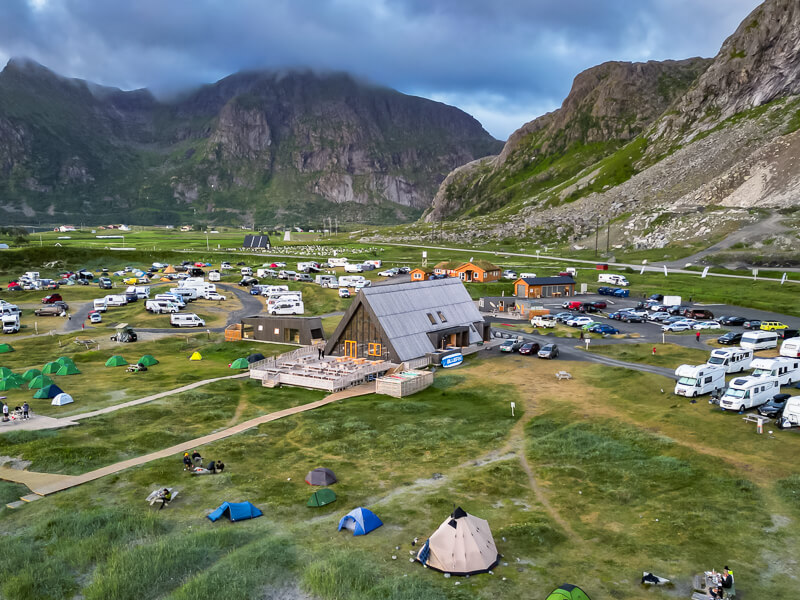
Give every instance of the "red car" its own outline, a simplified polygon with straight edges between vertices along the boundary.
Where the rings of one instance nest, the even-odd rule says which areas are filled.
[[[601,301],[594,301],[591,303],[595,308],[600,309],[604,309],[607,307],[607,303],[605,301],[599,300]]]
[[[582,303],[579,301],[566,301],[562,303],[562,307],[569,310],[576,310],[580,308]]]
[[[52,303],[63,301],[62,295],[58,294],[52,294],[42,298],[42,304],[54,304]]]

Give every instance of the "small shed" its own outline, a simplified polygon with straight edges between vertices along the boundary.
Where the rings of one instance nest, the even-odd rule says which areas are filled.
[[[431,371],[417,370],[409,370],[386,375],[376,380],[376,393],[388,395],[397,398],[405,397],[427,388],[433,383],[434,375]]]
[[[416,268],[410,271],[410,275],[411,281],[422,281],[429,280],[432,274],[433,274],[433,270],[429,269],[420,268]]]

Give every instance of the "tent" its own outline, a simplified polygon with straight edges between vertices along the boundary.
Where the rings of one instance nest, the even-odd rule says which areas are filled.
[[[122,356],[118,355],[114,355],[106,361],[105,366],[108,367],[123,366],[128,364],[126,360]]]
[[[160,362],[156,358],[149,354],[142,356],[137,363],[145,366],[148,367],[158,364]]]
[[[22,376],[22,377],[25,381],[29,381],[42,374],[40,370],[39,369],[31,368],[33,369],[28,369]]]
[[[19,383],[17,379],[13,377],[7,377],[0,380],[0,391],[7,391],[13,389],[17,389],[21,387],[21,383]]]
[[[51,375],[56,374],[62,365],[57,362],[48,362],[43,366],[42,373],[45,375]]]
[[[74,366],[74,362],[72,358],[65,356],[61,356],[54,362],[56,362],[61,365],[69,364],[73,364]]]
[[[250,354],[247,358],[247,361],[252,364],[252,363],[260,361],[265,359],[264,355],[260,353],[252,353],[254,354]]]
[[[64,391],[55,384],[51,384],[38,389],[34,394],[33,398],[37,399],[54,398],[60,394]]]
[[[53,383],[52,379],[43,374],[35,377],[31,379],[28,385],[28,389],[39,389],[44,387]]]
[[[166,274],[175,274],[176,272],[175,268],[170,264],[164,269],[163,273]]]
[[[336,494],[331,490],[326,488],[314,492],[307,502],[307,507],[319,507],[324,506],[333,502],[336,500]]]
[[[424,544],[417,555],[417,561],[430,568],[454,575],[469,575],[487,572],[498,563],[499,556],[487,521],[466,513],[462,508],[458,507],[440,526]]]
[[[5,378],[10,376],[13,375],[13,371],[10,368],[6,367],[0,367],[0,378]]]
[[[230,368],[235,369],[248,369],[250,364],[246,358],[238,358],[232,362]]]
[[[198,361],[202,360],[202,356],[199,352],[195,351],[190,357],[189,360],[192,361]]]
[[[361,507],[358,507],[343,517],[340,521],[338,527],[338,532],[344,528],[352,531],[354,536],[365,535],[379,527],[383,524],[377,516],[369,510]]]
[[[546,600],[590,600],[587,594],[580,588],[572,584],[565,583],[555,590],[549,595],[547,596]]]
[[[330,485],[338,481],[332,470],[322,467],[318,467],[308,473],[305,480],[307,484],[325,486]]]
[[[73,363],[64,363],[58,370],[56,374],[60,376],[77,374],[81,374],[79,370]]]
[[[212,522],[216,522],[218,519],[227,514],[231,521],[239,521],[258,517],[263,515],[262,511],[249,502],[235,503],[224,502],[220,507],[207,516]]]
[[[0,343],[0,353],[5,353],[12,352],[15,350],[9,344],[5,343]]]
[[[62,406],[74,402],[73,398],[68,394],[63,392],[56,395],[52,400],[51,405],[58,406]]]

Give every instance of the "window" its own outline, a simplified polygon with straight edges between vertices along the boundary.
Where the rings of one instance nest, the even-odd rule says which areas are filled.
[[[274,331],[274,335],[280,335],[280,329],[278,328],[274,328],[273,333]]]
[[[368,350],[367,354],[371,356],[381,356],[382,352],[382,347],[380,343],[368,343]]]
[[[445,317],[441,311],[437,311],[437,314],[442,323],[446,323],[447,321],[446,317]]]
[[[436,325],[437,323],[436,319],[435,318],[431,313],[427,313],[427,316],[429,320],[432,325]]]
[[[258,325],[258,331],[263,331],[263,325]]]

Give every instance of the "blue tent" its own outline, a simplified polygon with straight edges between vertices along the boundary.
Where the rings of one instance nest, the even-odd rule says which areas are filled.
[[[373,513],[367,509],[360,507],[353,510],[340,520],[338,528],[339,532],[343,528],[353,531],[353,536],[364,535],[379,527],[384,523]]]
[[[207,516],[212,522],[216,522],[220,518],[227,513],[230,520],[235,521],[244,520],[262,516],[262,511],[249,502],[235,503],[224,502],[220,507]]]

